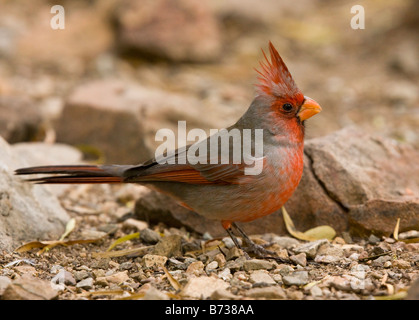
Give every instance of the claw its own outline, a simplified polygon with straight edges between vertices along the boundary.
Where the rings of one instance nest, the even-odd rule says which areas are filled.
[[[234,223],[230,224],[242,235],[245,243],[246,244],[245,249],[240,245],[236,237],[233,233],[231,228],[225,229],[233,241],[237,248],[241,249],[244,253],[247,260],[251,259],[249,253],[255,254],[257,258],[264,259],[273,259],[277,261],[282,262],[290,263],[292,261],[276,256],[276,253],[270,250],[266,249],[263,245],[259,245],[255,243],[245,234],[243,230]],[[266,244],[267,247],[271,244]]]

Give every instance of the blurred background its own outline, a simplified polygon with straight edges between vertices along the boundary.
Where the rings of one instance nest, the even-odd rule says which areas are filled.
[[[268,50],[268,42],[272,41],[284,60],[303,93],[319,102],[323,109],[322,113],[308,122],[307,138],[322,136],[344,127],[354,125],[419,147],[419,36],[419,2],[415,0],[375,0],[353,1],[311,0],[290,1],[222,0],[201,1],[191,0],[164,0],[54,1],[40,0],[24,1],[0,0],[0,135],[10,143],[25,141],[63,142],[81,147],[86,153],[100,158],[102,162],[137,163],[154,154],[156,131],[161,128],[176,128],[178,120],[187,120],[188,128],[221,128],[232,124],[244,113],[255,94],[256,70],[262,57],[261,49]],[[352,6],[359,4],[365,8],[365,29],[351,29]],[[51,13],[51,6],[59,4],[65,9],[64,29],[51,29],[51,21],[57,13]]]

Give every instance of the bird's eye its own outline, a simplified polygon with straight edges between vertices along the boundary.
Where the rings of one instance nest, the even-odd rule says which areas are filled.
[[[286,103],[282,105],[282,109],[287,112],[290,112],[293,108],[293,107],[290,103]]]

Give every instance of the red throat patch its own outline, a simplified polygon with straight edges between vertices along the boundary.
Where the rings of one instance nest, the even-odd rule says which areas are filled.
[[[260,75],[258,78],[259,82],[256,86],[258,94],[267,95],[276,98],[281,98],[292,97],[301,94],[292,77],[288,69],[277,51],[271,42],[269,42],[270,62],[263,50],[262,51],[266,61],[260,61],[261,70],[256,70]]]

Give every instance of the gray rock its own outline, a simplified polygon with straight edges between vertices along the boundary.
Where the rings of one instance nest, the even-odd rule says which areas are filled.
[[[134,266],[133,262],[129,261],[125,262],[124,262],[120,264],[119,269],[120,270],[124,271],[125,270],[129,270],[134,267]]]
[[[303,285],[307,284],[309,281],[309,276],[307,271],[294,271],[294,272],[288,275],[283,276],[282,279],[284,283],[285,284],[289,286],[294,285],[300,286]]]
[[[247,260],[243,263],[243,267],[246,271],[263,269],[266,270],[270,270],[274,268],[275,266],[276,265],[272,262],[266,260],[256,259],[250,259],[252,260]]]
[[[336,263],[340,261],[344,258],[344,253],[343,249],[338,246],[332,245],[324,245],[319,248],[319,249],[315,257],[314,261],[320,263]]]
[[[228,250],[226,256],[226,260],[228,261],[233,260],[238,258],[243,255],[242,254],[241,250],[239,249],[235,246],[234,246]]]
[[[316,256],[317,252],[322,245],[324,245],[328,243],[328,241],[324,239],[322,239],[320,240],[313,241],[306,243],[302,244],[294,248],[294,251],[297,253],[305,253],[308,257],[313,258]]]
[[[181,241],[182,237],[179,235],[171,235],[163,237],[155,246],[154,249],[154,254],[169,257],[175,256],[174,257],[183,255],[182,254],[181,245]]]
[[[0,250],[12,251],[23,243],[38,239],[45,240],[57,239],[64,232],[65,226],[69,218],[66,212],[61,206],[58,200],[43,185],[35,185],[23,181],[21,177],[15,177],[12,170],[29,165],[25,161],[25,157],[15,155],[9,145],[0,136],[0,243]]]
[[[276,236],[272,238],[272,242],[276,243],[280,246],[286,249],[289,249],[299,245],[300,243],[297,239],[289,237],[283,236]]]
[[[160,242],[161,238],[160,234],[148,228],[144,229],[140,232],[140,240],[145,243],[150,244],[156,244],[159,240]]]
[[[309,289],[310,293],[313,297],[321,297],[323,294],[322,289],[320,288],[316,285],[315,285]]]
[[[301,266],[304,267],[308,264],[307,263],[306,253],[303,252],[296,255],[292,255],[290,256],[290,260],[296,264]]]
[[[94,282],[93,278],[89,277],[89,278],[84,279],[80,281],[76,284],[76,287],[79,288],[87,290],[89,290],[93,288],[93,284]]]
[[[35,278],[29,275],[23,275],[22,277],[15,280],[10,284],[6,288],[3,293],[0,299],[7,300],[49,300],[54,299],[58,296],[58,291],[52,288],[51,283],[48,281]]]
[[[355,265],[351,268],[350,273],[352,275],[359,279],[363,280],[367,278],[366,277],[367,273],[371,270],[369,266],[367,265],[362,264],[359,264]]]
[[[274,299],[286,299],[286,295],[284,290],[281,287],[277,286],[270,286],[268,287],[264,287],[252,288],[246,291],[245,293],[247,297],[255,298]]]
[[[384,267],[384,265],[386,262],[391,260],[391,256],[387,255],[388,256],[383,256],[379,257],[376,259],[372,260],[372,262],[371,264],[373,267],[380,268]]]
[[[256,270],[252,272],[251,272],[249,277],[249,281],[254,284],[261,285],[272,285],[276,284],[275,280],[271,277],[267,271],[263,270]]]
[[[419,194],[419,164],[410,160],[419,157],[419,152],[408,145],[399,143],[393,140],[367,134],[358,128],[350,127],[323,138],[313,139],[306,146],[306,152],[310,157],[312,161],[313,172],[333,199],[349,210],[349,214],[346,218],[353,233],[369,235],[373,230],[375,235],[390,235],[394,228],[394,223],[400,216],[401,220],[400,224],[405,229],[418,227],[419,223],[419,198],[411,195]],[[334,226],[339,225],[335,221]]]
[[[230,249],[234,247],[235,247],[235,245],[233,241],[230,237],[224,237],[222,240],[226,248]],[[241,246],[242,244],[242,242],[240,238],[237,238],[238,241]]]
[[[89,277],[90,277],[90,272],[89,272],[85,270],[81,270],[79,271],[75,271],[74,273],[74,277],[76,281],[80,281]]]
[[[212,272],[215,272],[218,267],[218,263],[217,261],[213,261],[209,263],[208,263],[206,267],[205,268],[206,273],[209,274]]]
[[[349,277],[337,276],[331,276],[327,281],[327,285],[336,289],[345,291],[349,291],[351,290],[351,286],[350,279],[347,278]]]
[[[380,238],[379,238],[373,234],[371,234],[368,239],[368,242],[371,244],[376,244],[380,242]]]
[[[16,143],[10,146],[13,152],[17,158],[23,159],[24,165],[31,166],[55,165],[64,164],[82,164],[83,154],[79,150],[71,146],[65,144],[57,143],[31,142],[19,142],[21,143]]]
[[[76,285],[76,280],[70,272],[63,269],[61,269],[56,276],[54,276],[50,281],[56,284],[72,285],[72,286]]]
[[[293,271],[294,273],[294,269],[291,266],[287,265],[283,265],[279,270],[279,274],[283,277],[283,276],[290,275]]]
[[[419,238],[419,231],[417,230],[410,230],[399,234],[399,239],[404,240],[404,239]]]
[[[198,299],[205,299],[210,297],[215,291],[220,290],[226,289],[230,286],[228,283],[220,279],[212,277],[202,276],[198,277],[190,278],[188,282],[182,290],[181,293],[182,296],[187,297]]]

